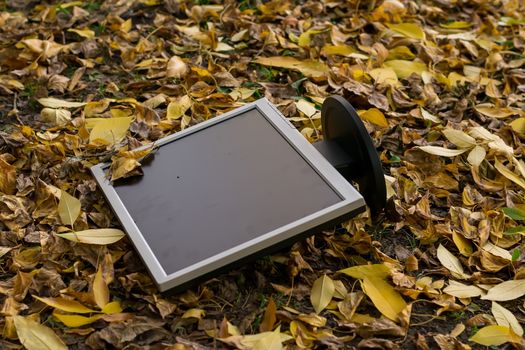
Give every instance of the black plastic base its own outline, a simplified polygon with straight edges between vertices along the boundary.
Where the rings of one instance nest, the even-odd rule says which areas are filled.
[[[347,100],[339,96],[330,96],[324,102],[322,108],[322,127],[325,141],[313,144],[316,148],[347,180],[356,182],[368,206],[373,214],[380,212],[386,205],[386,187],[383,170],[377,152],[369,135],[363,123],[355,110]]]

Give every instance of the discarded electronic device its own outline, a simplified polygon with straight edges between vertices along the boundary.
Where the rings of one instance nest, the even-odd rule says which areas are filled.
[[[100,164],[91,168],[92,172],[117,216],[161,291],[184,285],[197,279],[205,278],[225,267],[275,251],[323,228],[333,226],[364,211],[366,202],[373,213],[380,211],[386,203],[386,192],[383,173],[377,153],[365,128],[352,106],[343,98],[336,96],[325,99],[322,109],[322,124],[325,141],[310,144],[296,129],[267,99],[261,99],[157,141],[153,159],[142,166],[144,175],[110,183],[107,174],[109,163]],[[351,181],[357,183],[361,194],[352,186]]]

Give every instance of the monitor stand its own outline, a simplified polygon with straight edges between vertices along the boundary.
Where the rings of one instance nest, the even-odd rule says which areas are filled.
[[[382,167],[374,145],[363,123],[355,110],[347,100],[339,96],[332,96],[325,99],[321,115],[324,140],[312,144],[348,181],[358,183],[359,191],[364,198],[373,216],[381,211],[386,205],[386,186]]]

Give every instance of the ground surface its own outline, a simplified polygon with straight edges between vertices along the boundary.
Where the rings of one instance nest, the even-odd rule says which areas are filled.
[[[224,348],[259,349],[303,348],[450,349],[522,347],[523,295],[525,291],[521,221],[525,219],[525,166],[521,141],[525,126],[525,21],[520,1],[396,1],[215,1],[143,0],[48,2],[5,0],[0,2],[0,253],[1,348],[58,349],[191,349]],[[184,293],[170,296],[159,294],[90,175],[88,166],[113,159],[113,178],[139,174],[141,154],[126,151],[264,96],[274,103],[311,142],[321,137],[319,110],[324,98],[331,94],[343,95],[358,109],[379,151],[389,186],[388,208],[373,224],[365,214],[339,227],[320,233],[281,252],[221,276]]]

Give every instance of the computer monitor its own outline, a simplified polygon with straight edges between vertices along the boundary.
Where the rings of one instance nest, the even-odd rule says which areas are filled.
[[[352,186],[280,113],[267,99],[261,99],[157,141],[152,159],[142,166],[143,175],[111,183],[108,178],[109,163],[92,166],[92,172],[118,218],[161,291],[167,290],[210,275],[234,263],[257,257],[276,250],[322,228],[350,218],[365,209],[364,199]]]

